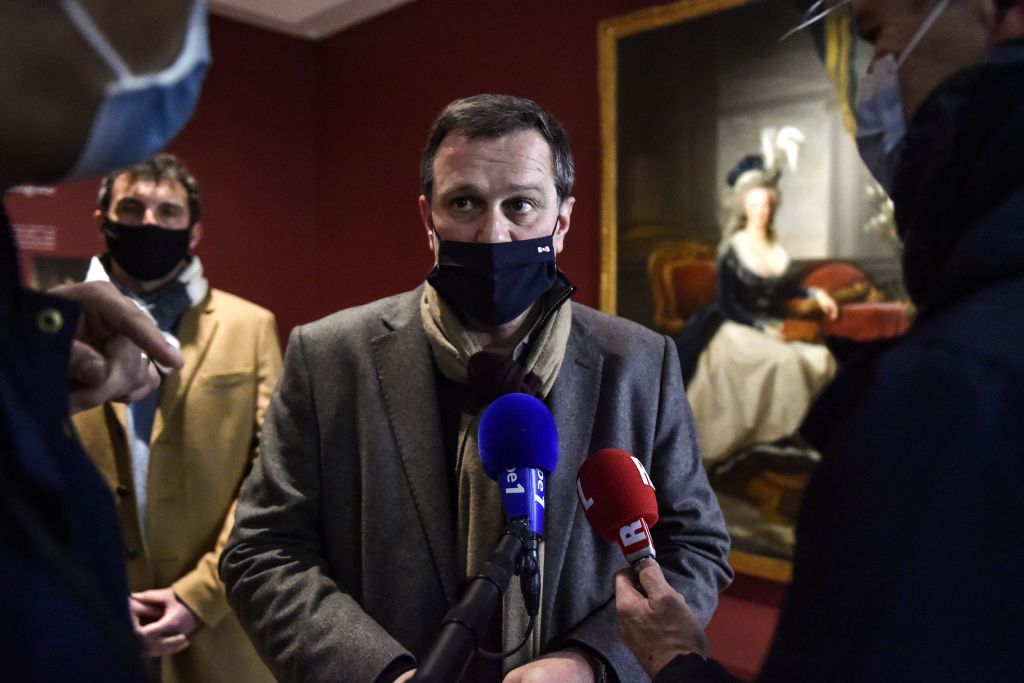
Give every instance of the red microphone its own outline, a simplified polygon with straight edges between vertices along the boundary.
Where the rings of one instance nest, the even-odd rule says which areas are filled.
[[[645,557],[654,558],[656,553],[649,530],[658,520],[658,510],[654,487],[648,474],[639,460],[622,450],[607,448],[592,453],[580,467],[577,482],[578,498],[588,521],[597,534],[606,541],[619,543],[628,561],[633,563]]]

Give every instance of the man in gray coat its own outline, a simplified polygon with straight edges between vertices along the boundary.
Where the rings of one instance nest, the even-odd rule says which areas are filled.
[[[266,661],[282,681],[404,681],[411,677],[447,612],[497,542],[504,524],[498,486],[483,475],[475,437],[480,415],[492,399],[510,391],[532,393],[550,408],[559,432],[559,463],[547,479],[540,624],[520,652],[504,662],[505,682],[639,680],[646,676],[618,637],[610,579],[626,563],[620,551],[596,537],[576,504],[576,472],[589,453],[608,446],[628,451],[644,464],[656,488],[661,518],[651,534],[667,576],[706,625],[732,573],[727,563],[728,538],[717,502],[706,480],[673,342],[640,326],[568,301],[574,289],[555,264],[570,226],[574,166],[564,130],[551,114],[527,99],[483,94],[450,103],[435,121],[422,158],[420,210],[435,266],[421,287],[299,327],[290,336],[281,384],[265,419],[261,457],[240,494],[234,531],[222,556],[221,571],[232,605]],[[522,638],[526,624],[514,583],[494,619],[488,650],[507,649]],[[476,657],[462,680],[502,680],[501,666]]]

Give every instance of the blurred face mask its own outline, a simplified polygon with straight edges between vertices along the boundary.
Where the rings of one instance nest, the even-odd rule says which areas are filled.
[[[68,180],[99,174],[127,166],[147,158],[160,149],[177,134],[192,115],[210,59],[206,20],[207,0],[194,0],[187,31],[180,54],[170,66],[153,74],[135,75],[77,0],[60,0],[60,5],[78,32],[102,61],[114,72],[116,79],[107,85],[101,102],[94,117],[86,143],[77,161],[64,179]]]
[[[856,139],[859,152],[866,166],[885,191],[891,195],[895,171],[899,162],[906,125],[899,86],[898,69],[949,4],[949,0],[941,0],[930,13],[903,50],[898,59],[891,53],[877,60],[862,78],[858,89],[857,106],[857,130]]]

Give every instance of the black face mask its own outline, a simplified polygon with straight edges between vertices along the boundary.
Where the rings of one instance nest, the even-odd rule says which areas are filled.
[[[438,292],[446,302],[462,315],[489,325],[503,324],[517,317],[553,286],[557,280],[553,235],[529,240],[492,243],[442,241],[435,228],[434,232],[439,242],[438,263],[428,275],[427,280]]]
[[[130,226],[104,218],[102,227],[109,255],[127,274],[140,281],[147,281],[159,279],[167,275],[182,261],[188,257],[192,231],[191,227],[185,230],[165,228],[155,225]]]

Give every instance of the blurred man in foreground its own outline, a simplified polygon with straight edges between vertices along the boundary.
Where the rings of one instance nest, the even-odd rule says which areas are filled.
[[[109,492],[74,438],[67,414],[108,400],[140,398],[155,387],[159,378],[142,351],[166,367],[180,367],[182,360],[148,316],[109,285],[95,283],[58,288],[56,297],[22,290],[11,226],[0,212],[0,479],[0,598],[4,612],[0,641],[4,678],[20,681],[142,681],[145,677],[128,614],[120,538]],[[89,176],[147,156],[175,135],[191,114],[208,61],[205,1],[156,0],[144,3],[113,3],[96,0],[50,2],[11,0],[0,5],[0,186]],[[163,79],[130,77],[163,74]]]

